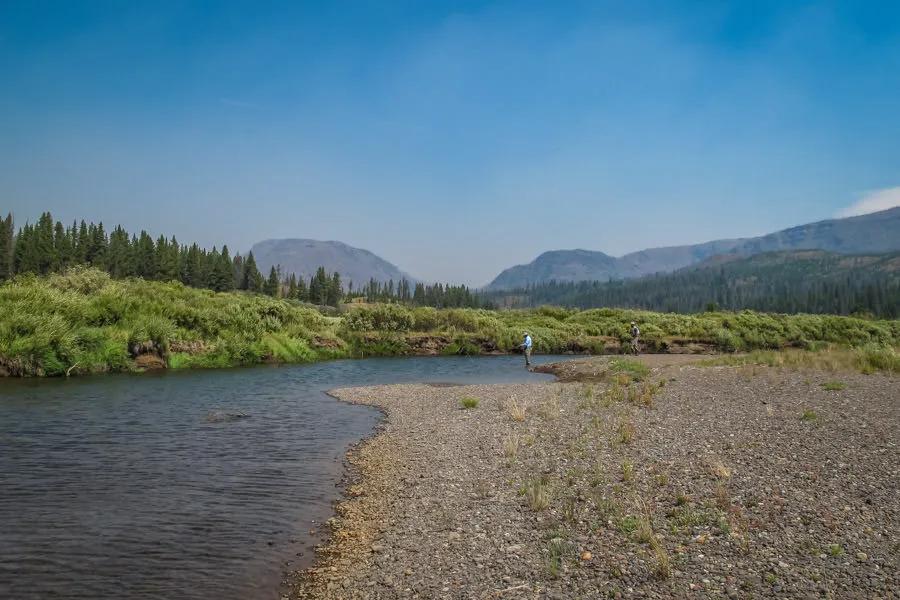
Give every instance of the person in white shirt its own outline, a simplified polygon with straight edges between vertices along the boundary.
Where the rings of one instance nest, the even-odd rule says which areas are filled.
[[[524,333],[524,342],[519,346],[523,349],[525,357],[526,368],[530,366],[530,358],[532,350],[533,342],[531,337],[526,330]]]

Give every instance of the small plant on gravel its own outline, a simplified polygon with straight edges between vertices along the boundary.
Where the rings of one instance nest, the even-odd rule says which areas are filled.
[[[716,506],[721,510],[726,511],[731,507],[731,503],[726,486],[722,482],[716,484],[715,495]]]
[[[675,531],[679,531],[683,529],[690,529],[694,527],[714,525],[718,522],[719,511],[713,510],[703,510],[692,507],[688,505],[684,505],[670,512],[668,516],[669,520]]]
[[[810,422],[815,421],[818,417],[817,413],[813,410],[809,409],[806,409],[801,416],[801,420],[806,422]]]
[[[597,462],[592,470],[591,475],[589,482],[590,487],[595,488],[601,486],[605,482],[604,471],[603,466],[601,462]]]
[[[725,515],[721,515],[718,520],[717,525],[718,527],[724,535],[729,535],[732,530],[731,525]]]
[[[638,520],[637,526],[634,533],[634,539],[639,543],[649,543],[653,537],[653,530],[649,519],[645,516],[640,516]]]
[[[565,498],[562,505],[562,513],[564,520],[573,524],[576,520],[577,512],[577,500],[573,497],[570,496]]]
[[[609,371],[613,374],[623,374],[628,376],[635,381],[641,381],[650,374],[650,369],[645,365],[637,360],[627,359],[612,359],[609,364]]]
[[[823,384],[823,388],[827,391],[839,391],[843,390],[847,387],[843,382],[834,380],[836,381],[829,381]]]
[[[654,404],[654,397],[661,388],[662,386],[658,386],[646,381],[641,386],[639,398],[641,404],[647,408],[652,408]]]
[[[535,511],[542,511],[548,509],[550,504],[549,494],[547,488],[547,481],[543,478],[532,478],[526,485],[525,490],[525,494],[529,507]]]
[[[675,499],[676,506],[683,506],[687,504],[690,500],[688,496],[683,492],[679,492],[676,496],[676,501]]]
[[[624,421],[620,423],[619,430],[619,442],[623,444],[628,444],[632,442],[634,438],[635,432],[635,428],[634,424],[630,421]]]
[[[504,456],[513,461],[517,456],[520,441],[518,435],[507,435],[503,441],[503,448]]]
[[[542,418],[546,420],[554,420],[558,418],[560,413],[560,404],[558,396],[554,396],[542,402],[539,408],[539,413]]]
[[[828,546],[828,552],[829,556],[834,557],[844,556],[844,551],[841,545],[837,544],[832,544]]]
[[[568,541],[560,537],[550,539],[547,549],[548,555],[546,565],[546,569],[549,575],[555,579],[559,577],[561,573],[563,564],[563,558],[572,554],[573,550],[572,544]]]
[[[631,462],[626,460],[622,463],[621,467],[622,473],[622,479],[627,483],[632,482],[634,478],[634,467]]]
[[[655,478],[656,484],[660,487],[665,487],[669,481],[669,477],[667,473],[658,473]]]
[[[522,422],[526,419],[526,407],[524,403],[520,404],[515,396],[511,396],[507,401],[506,405],[507,411],[513,421]]]
[[[671,562],[668,554],[660,541],[655,536],[651,536],[650,543],[654,558],[654,575],[659,579],[664,580],[671,577]]]
[[[623,402],[626,398],[626,389],[627,383],[622,384],[617,377],[613,382],[611,386],[601,395],[601,404],[605,409],[615,404]]]
[[[638,529],[640,523],[638,517],[631,515],[626,515],[618,521],[618,530],[624,534],[630,534],[634,532]]]
[[[709,473],[716,479],[723,480],[730,478],[731,474],[730,471],[719,458],[710,458],[707,463]]]
[[[597,493],[594,497],[594,503],[599,520],[605,525],[615,520],[619,512],[619,507],[617,503]]]
[[[636,386],[631,386],[627,388],[627,400],[630,404],[635,405],[639,404],[640,400],[640,389]]]
[[[616,375],[613,379],[613,383],[620,388],[625,388],[630,385],[634,381],[630,375],[623,373],[621,373]]]
[[[479,399],[472,397],[466,396],[468,397],[463,397],[460,401],[461,406],[465,409],[473,409],[478,407],[479,403]]]

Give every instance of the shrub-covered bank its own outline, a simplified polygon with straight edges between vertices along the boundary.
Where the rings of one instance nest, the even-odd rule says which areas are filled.
[[[900,343],[900,321],[817,315],[780,315],[749,312],[685,315],[618,309],[569,310],[549,307],[529,310],[496,311],[465,309],[406,308],[400,305],[363,305],[330,316],[299,302],[240,292],[218,293],[174,283],[151,282],[140,279],[114,280],[101,271],[81,268],[59,275],[21,277],[0,286],[0,374],[19,376],[59,375],[152,368],[224,367],[269,362],[308,362],[333,358],[421,354],[459,354],[500,353],[514,351],[525,329],[533,335],[538,353],[615,353],[627,339],[629,321],[636,320],[642,328],[642,339],[648,351],[734,351],[796,347],[812,349],[829,344],[885,348],[891,353]]]

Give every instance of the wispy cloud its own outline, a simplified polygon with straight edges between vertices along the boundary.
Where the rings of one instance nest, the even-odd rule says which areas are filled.
[[[836,213],[836,217],[846,217],[862,215],[889,209],[895,207],[900,206],[900,186],[867,192],[858,201]]]

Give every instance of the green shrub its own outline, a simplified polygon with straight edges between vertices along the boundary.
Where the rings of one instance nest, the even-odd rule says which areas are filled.
[[[725,352],[749,351],[728,359],[788,367],[855,368],[865,372],[900,372],[900,321],[824,315],[775,315],[744,311],[737,313],[719,312],[685,315],[605,308],[580,311],[555,307],[501,311],[458,309],[409,308],[396,304],[378,304],[353,307],[342,315],[325,315],[307,305],[244,292],[219,293],[191,288],[176,282],[159,282],[137,279],[115,280],[95,269],[81,267],[62,275],[20,276],[0,285],[0,367],[15,375],[60,375],[107,371],[127,371],[134,367],[130,351],[135,345],[167,357],[171,368],[231,366],[265,361],[302,362],[340,357],[401,356],[411,353],[410,337],[427,335],[453,340],[441,351],[456,354],[479,354],[483,347],[512,352],[521,342],[524,330],[533,336],[535,353],[579,351],[606,352],[628,336],[628,323],[639,322],[647,348],[663,349],[675,339],[710,344]],[[633,361],[615,361],[612,368],[638,381],[647,375],[643,366]],[[812,350],[777,351],[789,347]]]
[[[479,403],[479,399],[474,397],[466,396],[468,397],[463,397],[460,401],[461,406],[465,409],[473,409],[478,407]]]
[[[410,331],[414,323],[413,316],[409,310],[402,306],[395,304],[380,304],[376,305],[350,309],[343,319],[344,325],[349,331],[384,331],[403,332]]]

